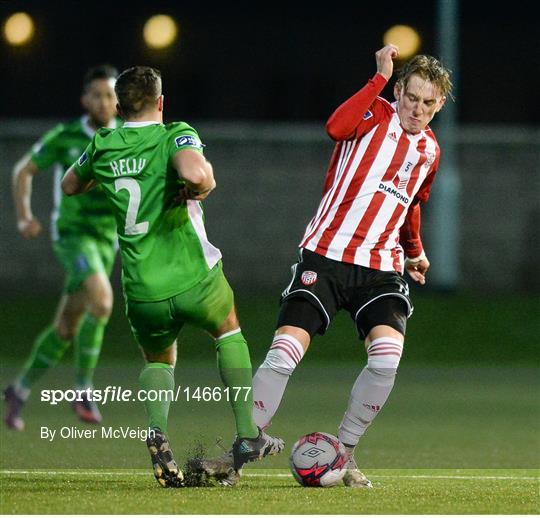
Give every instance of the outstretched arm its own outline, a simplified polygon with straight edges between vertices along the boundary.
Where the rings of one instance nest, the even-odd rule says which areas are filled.
[[[375,54],[377,66],[377,73],[368,82],[363,88],[337,108],[328,121],[326,127],[327,133],[333,140],[338,141],[345,140],[353,136],[357,128],[362,121],[363,117],[385,86],[392,75],[393,71],[393,59],[398,56],[398,50],[396,46],[392,45],[387,45],[381,49]]]

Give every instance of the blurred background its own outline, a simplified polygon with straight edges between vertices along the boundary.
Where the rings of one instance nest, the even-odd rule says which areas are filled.
[[[368,437],[373,451],[406,419],[415,424],[380,457],[372,457],[374,465],[401,461],[408,441],[418,437],[444,437],[455,446],[437,457],[462,466],[467,458],[479,466],[538,466],[540,448],[538,371],[540,324],[540,114],[537,100],[540,84],[537,20],[531,15],[532,3],[516,1],[499,7],[491,3],[451,0],[404,2],[339,2],[316,8],[307,3],[237,3],[214,6],[190,2],[0,1],[2,80],[0,84],[0,225],[1,353],[6,381],[28,352],[35,336],[52,318],[62,287],[62,271],[53,254],[48,234],[27,242],[17,234],[11,191],[11,172],[15,163],[41,135],[56,124],[80,116],[81,79],[88,66],[110,62],[120,70],[141,63],[162,69],[167,121],[185,120],[199,130],[219,186],[205,204],[209,237],[223,252],[226,272],[235,290],[245,333],[251,344],[254,367],[263,359],[275,325],[280,291],[286,286],[299,239],[318,204],[333,145],[323,127],[334,109],[366,83],[376,70],[374,53],[387,42],[399,44],[404,59],[418,52],[435,55],[454,71],[454,97],[432,123],[443,153],[433,193],[423,212],[423,241],[432,266],[426,287],[411,287],[416,310],[409,324],[401,390],[376,426],[383,432]],[[325,364],[336,369],[328,384],[342,379],[343,365],[356,366],[328,407],[337,412],[332,425],[302,413],[304,424],[290,431],[290,440],[311,426],[331,431],[338,423],[352,383],[365,358],[348,316],[340,315],[326,338],[316,340],[304,362],[307,370],[290,390],[299,397],[311,391],[312,373]],[[136,366],[142,363],[124,315],[118,264],[113,275],[115,310],[106,334],[102,366],[114,368],[122,363]],[[181,333],[180,365],[196,361],[213,366],[214,353],[209,339],[188,328]],[[52,207],[52,173],[42,172],[34,178],[33,212],[47,227]],[[467,433],[468,419],[475,417],[481,434]],[[287,404],[291,412],[298,412],[293,394]],[[382,95],[392,101],[392,80]],[[49,411],[33,407],[40,420]],[[408,461],[430,463],[428,455]],[[430,417],[423,409],[438,408]],[[425,396],[425,404],[413,405]]]

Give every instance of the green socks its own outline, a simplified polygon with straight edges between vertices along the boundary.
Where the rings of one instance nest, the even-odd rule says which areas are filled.
[[[217,354],[217,361],[221,377],[225,387],[230,387],[230,396],[232,408],[234,414],[238,436],[245,438],[258,438],[258,430],[252,418],[253,401],[252,386],[252,373],[251,364],[247,342],[240,331],[231,335],[227,334],[217,339],[215,343]],[[249,393],[244,389],[237,392],[231,387],[250,387]],[[238,394],[237,398],[233,397]]]
[[[252,418],[253,399],[251,390],[248,392],[244,389],[238,391],[238,397],[234,397],[237,393],[232,387],[247,387],[251,389],[252,374],[251,364],[247,344],[242,334],[238,332],[216,340],[217,360],[221,377],[225,387],[229,387],[231,403],[236,423],[237,432],[240,437],[253,438],[258,437],[258,430]],[[147,363],[143,369],[139,378],[140,387],[147,392],[151,390],[156,392],[166,390],[173,395],[174,387],[174,368],[168,364],[162,363]],[[155,401],[144,400],[150,428],[159,428],[162,432],[167,433],[168,413],[172,397],[165,397]]]
[[[142,390],[149,391],[151,390],[157,393],[164,394],[157,391],[170,390],[170,397],[157,398],[157,401],[149,401],[147,397],[144,403],[149,423],[149,428],[159,428],[163,433],[167,433],[168,414],[174,388],[174,370],[171,365],[163,363],[147,363],[143,369],[139,377],[139,383]]]
[[[61,339],[56,333],[52,324],[38,336],[35,342],[30,356],[24,366],[19,381],[22,387],[29,388],[46,372],[48,368],[54,367],[60,360],[71,343]]]
[[[74,343],[75,349],[76,379],[77,387],[84,388],[92,386],[94,371],[97,365],[102,345],[105,328],[107,323],[107,319],[99,319],[87,313],[79,329]]]

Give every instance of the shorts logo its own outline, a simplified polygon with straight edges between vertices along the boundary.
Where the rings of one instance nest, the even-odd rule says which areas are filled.
[[[373,116],[373,113],[372,112],[368,110],[363,116],[363,120],[367,120]]]
[[[88,156],[86,152],[84,152],[80,157],[78,161],[78,165],[81,166],[88,160]]]
[[[304,271],[301,276],[301,281],[304,285],[309,286],[313,284],[317,281],[317,273],[313,271]]]
[[[190,136],[180,136],[175,138],[175,141],[176,147],[188,146],[200,149],[204,146],[202,144],[196,137]]]

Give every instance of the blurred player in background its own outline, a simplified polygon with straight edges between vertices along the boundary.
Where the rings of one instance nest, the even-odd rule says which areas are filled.
[[[248,346],[242,334],[234,305],[234,295],[222,271],[221,252],[207,240],[201,203],[215,187],[213,168],[203,155],[203,146],[196,131],[184,122],[163,124],[163,102],[161,74],[151,67],[134,67],[122,72],[116,84],[119,111],[125,122],[122,128],[115,130],[101,129],[81,157],[66,174],[62,182],[63,191],[69,195],[83,193],[97,184],[101,185],[114,208],[122,257],[123,281],[128,317],[135,337],[147,362],[139,378],[141,389],[151,391],[173,390],[177,335],[186,322],[206,331],[214,338],[219,369],[225,388],[246,387],[239,397],[230,397],[238,434],[232,448],[235,468],[239,469],[245,463],[283,450],[283,441],[273,438],[257,428],[252,418],[251,367]],[[183,476],[175,461],[166,435],[170,398],[145,402],[151,432],[147,441],[156,479],[163,486],[180,487]]]
[[[112,66],[102,65],[88,70],[84,78],[81,102],[86,112],[82,117],[66,124],[60,124],[46,134],[14,167],[13,188],[18,230],[25,239],[35,238],[41,233],[42,225],[34,216],[31,209],[32,180],[35,174],[54,165],[54,206],[51,225],[54,252],[65,271],[64,290],[53,323],[38,336],[23,369],[4,393],[7,406],[5,421],[10,428],[21,431],[25,428],[21,412],[34,383],[50,368],[56,365],[71,344],[75,346],[76,388],[84,390],[92,387],[93,375],[100,354],[105,327],[111,313],[113,297],[109,279],[117,249],[115,221],[103,192],[99,189],[77,199],[68,198],[61,193],[60,182],[63,174],[88,145],[97,129],[101,127],[116,127],[116,98],[113,86],[118,72]],[[98,408],[85,394],[72,404],[80,420],[91,423],[100,423],[101,417]]]
[[[448,71],[433,57],[421,55],[415,57],[402,68],[394,88],[395,102],[391,104],[378,96],[393,74],[393,59],[398,56],[398,47],[387,45],[376,53],[377,72],[362,89],[340,106],[328,120],[327,133],[337,143],[327,172],[322,199],[316,214],[309,224],[300,245],[299,261],[292,268],[293,278],[283,293],[277,329],[269,352],[253,379],[255,423],[263,429],[269,426],[282,398],[287,382],[316,334],[324,334],[335,314],[343,308],[350,313],[365,344],[368,360],[353,386],[348,406],[339,429],[339,438],[346,447],[349,457],[344,484],[353,487],[370,487],[371,483],[357,468],[354,458],[354,448],[386,401],[393,386],[403,347],[406,323],[413,310],[407,283],[401,274],[405,268],[414,281],[424,284],[429,264],[420,239],[420,202],[426,202],[439,164],[439,146],[428,124],[443,105],[452,88]],[[230,454],[205,461],[206,472],[222,473],[230,469]]]

